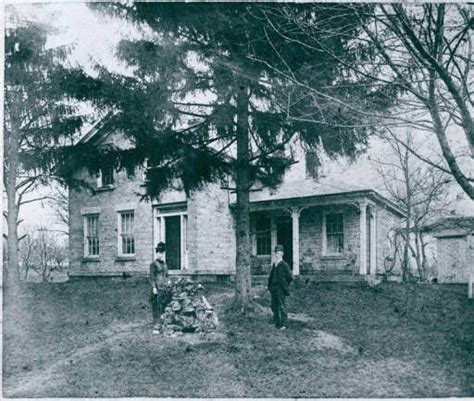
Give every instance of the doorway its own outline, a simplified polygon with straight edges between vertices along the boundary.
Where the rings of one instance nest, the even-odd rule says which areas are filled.
[[[165,261],[169,270],[178,270],[187,268],[187,215],[185,211],[166,212],[162,212],[159,208],[155,208],[155,213],[154,240],[153,242],[154,246],[161,241],[166,243]]]
[[[166,254],[166,260],[167,266],[169,270],[179,270],[181,266],[181,219],[179,215],[177,216],[168,216],[164,218],[165,222],[165,232]]]
[[[276,224],[277,234],[277,244],[284,246],[284,252],[283,259],[287,262],[289,266],[293,269],[293,247],[292,226],[292,222],[291,217],[278,217]]]

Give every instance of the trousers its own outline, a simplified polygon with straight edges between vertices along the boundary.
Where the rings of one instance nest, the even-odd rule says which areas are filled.
[[[286,326],[288,321],[288,319],[285,300],[286,300],[286,295],[284,291],[281,287],[274,287],[270,289],[271,297],[271,307],[273,314],[273,318],[274,322],[277,327]]]

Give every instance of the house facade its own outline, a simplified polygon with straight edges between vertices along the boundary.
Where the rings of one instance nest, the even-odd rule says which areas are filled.
[[[160,240],[167,243],[166,259],[171,274],[213,277],[227,277],[235,274],[235,254],[236,250],[233,211],[236,196],[219,184],[212,184],[187,196],[183,191],[170,190],[162,194],[159,201],[141,202],[139,194],[144,192],[144,176],[140,170],[133,177],[122,171],[102,170],[98,177],[91,177],[85,170],[77,172],[78,176],[89,181],[97,189],[93,192],[87,189],[70,190],[70,275],[94,275],[147,274],[149,264],[154,257],[154,247]],[[387,235],[390,229],[399,225],[403,212],[375,191],[337,182],[329,177],[321,178],[307,168],[315,163],[300,149],[300,162],[286,174],[282,185],[274,190],[263,188],[250,193],[252,256],[252,274],[266,274],[270,271],[272,250],[278,242],[285,247],[285,257],[296,275],[309,275],[325,272],[343,272],[351,274],[372,275],[383,272],[384,258],[392,253],[388,246]],[[83,140],[102,146],[112,142],[128,147],[127,140],[119,134],[104,134],[98,129],[88,134]]]

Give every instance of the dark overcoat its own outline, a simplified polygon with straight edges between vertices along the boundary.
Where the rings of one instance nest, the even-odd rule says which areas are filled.
[[[289,295],[289,286],[293,278],[291,270],[288,264],[282,259],[278,264],[274,264],[271,271],[268,282],[268,289],[271,291],[278,288],[282,289],[285,295]]]

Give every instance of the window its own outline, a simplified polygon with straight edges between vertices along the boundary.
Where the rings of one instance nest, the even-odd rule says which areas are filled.
[[[343,213],[337,213],[333,214],[326,214],[326,254],[342,254],[344,247],[344,234]]]
[[[94,257],[99,256],[99,215],[98,214],[92,215],[85,216],[85,257]]]
[[[269,216],[259,215],[256,220],[256,249],[257,255],[271,255],[271,220]]]
[[[112,186],[114,183],[114,170],[113,166],[109,166],[111,167],[102,168],[100,169],[98,178],[97,182],[98,188],[102,188]]]
[[[135,255],[134,229],[134,211],[128,211],[120,213],[119,228],[119,255]]]

